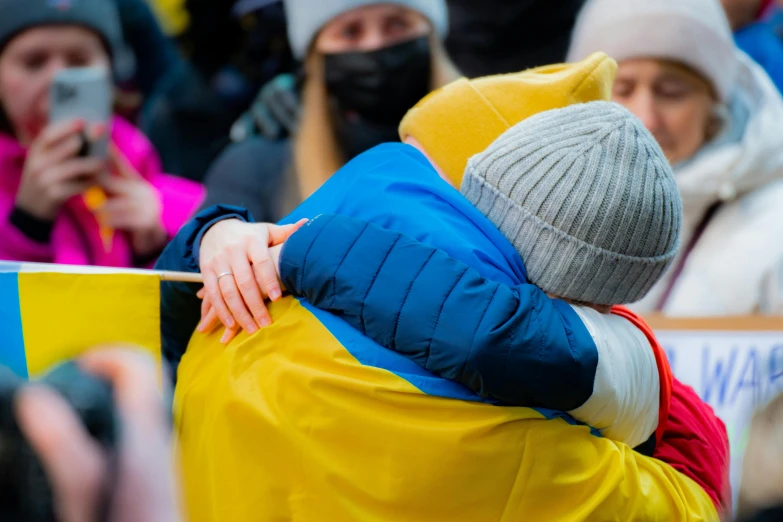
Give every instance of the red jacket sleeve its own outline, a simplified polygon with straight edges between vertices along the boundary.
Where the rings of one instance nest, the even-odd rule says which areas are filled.
[[[665,353],[650,327],[638,315],[624,307],[614,307],[612,312],[629,320],[645,333],[654,351],[661,381],[661,398],[659,428],[656,432],[656,444],[653,456],[671,466],[700,485],[710,497],[719,511],[730,512],[732,499],[729,481],[729,464],[730,460],[728,436],[725,426],[709,405],[703,402],[693,389],[683,384],[672,376]]]
[[[671,400],[667,424],[662,439],[656,446],[654,457],[670,465],[699,484],[711,498],[719,511],[730,512],[732,496],[728,478],[729,474],[729,444],[727,432],[724,424],[715,414],[711,407],[702,401],[693,389],[673,378]]]

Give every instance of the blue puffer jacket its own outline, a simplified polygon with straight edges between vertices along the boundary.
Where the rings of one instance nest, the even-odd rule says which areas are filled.
[[[176,373],[179,363],[200,320],[201,301],[196,294],[202,285],[187,283],[163,281],[161,285],[161,300],[160,317],[161,337],[163,356],[169,366],[172,382],[176,382]],[[166,247],[155,265],[156,269],[195,273],[200,271],[199,264],[198,247],[204,234],[211,226],[220,221],[233,218],[252,223],[252,216],[245,210],[237,207],[221,206],[214,206],[199,213],[181,229],[170,244]]]
[[[328,309],[371,338],[396,349],[426,369],[463,384],[483,396],[502,402],[569,411],[581,406],[592,395],[599,350],[578,315],[565,303],[547,298],[537,287],[526,283],[524,267],[517,253],[497,229],[454,189],[441,180],[423,156],[408,145],[390,144],[375,148],[350,162],[284,222],[322,215],[292,237],[283,249],[281,274],[288,289],[320,308]],[[165,283],[162,299],[163,344],[166,357],[176,366],[198,321],[199,305],[193,286]],[[229,217],[251,220],[241,209],[213,206],[187,225],[162,255],[158,268],[197,271],[199,238],[215,221]],[[420,332],[422,323],[430,325],[432,334],[424,340],[406,337],[407,332]],[[397,314],[390,322],[388,312],[391,304]],[[328,277],[340,273],[350,274],[351,278]],[[307,263],[317,255],[319,263]],[[415,292],[417,300],[407,299]]]
[[[570,411],[582,405],[593,392],[594,362],[591,343],[584,343],[581,320],[566,303],[548,298],[540,289],[530,284],[507,285],[488,280],[467,265],[451,258],[441,250],[422,244],[403,235],[357,219],[329,214],[320,216],[294,235],[284,246],[280,261],[281,277],[287,289],[319,308],[332,312],[375,341],[408,357],[427,370],[464,385],[479,394],[505,403]]]
[[[779,91],[783,94],[783,9],[777,8],[769,19],[757,22],[740,30],[735,33],[735,41],[738,47],[745,52],[766,71]]]

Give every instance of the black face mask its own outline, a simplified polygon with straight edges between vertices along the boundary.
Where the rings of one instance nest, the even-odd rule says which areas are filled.
[[[363,119],[375,124],[397,126],[407,111],[430,92],[431,66],[431,54],[428,36],[370,52],[354,52],[325,55],[325,77],[327,90],[336,106],[338,112],[355,113]]]

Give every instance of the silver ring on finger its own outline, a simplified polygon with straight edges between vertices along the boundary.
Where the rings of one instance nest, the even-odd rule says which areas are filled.
[[[231,272],[224,272],[218,275],[216,280],[219,282],[221,278],[228,276],[232,276],[232,278],[234,274]]]

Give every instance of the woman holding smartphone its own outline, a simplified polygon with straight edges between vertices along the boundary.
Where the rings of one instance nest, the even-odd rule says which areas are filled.
[[[50,122],[49,94],[54,76],[66,68],[91,67],[111,69],[113,50],[122,36],[114,3],[103,0],[60,1],[42,0],[0,0],[0,144],[0,260],[128,267],[150,265],[170,239],[201,203],[204,188],[197,184],[162,174],[157,154],[144,136],[129,123],[115,116],[104,124],[89,123],[79,118]],[[92,141],[109,139],[108,157],[84,155],[85,139]]]

